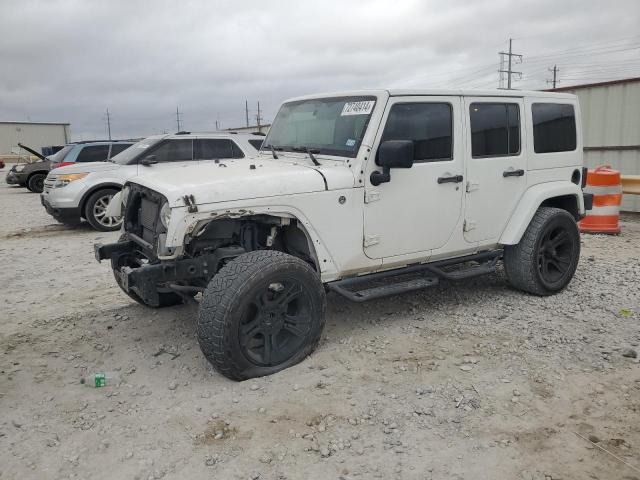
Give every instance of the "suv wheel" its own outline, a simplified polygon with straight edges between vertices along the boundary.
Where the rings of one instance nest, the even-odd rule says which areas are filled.
[[[313,351],[319,342],[325,321],[326,299],[324,288],[316,271],[308,264],[296,257],[277,251],[255,251],[241,255],[228,263],[213,277],[203,295],[197,322],[197,334],[201,349],[206,357],[220,373],[233,380],[240,380],[272,374],[299,363]]]
[[[538,295],[551,295],[565,288],[572,278],[577,267],[580,253],[580,237],[578,228],[574,217],[566,211],[558,208],[542,207],[537,211],[520,241],[517,245],[506,246],[504,252],[504,264],[507,280],[515,288]]]
[[[29,191],[36,193],[42,193],[44,186],[44,181],[46,177],[46,173],[35,173],[29,177],[27,183],[27,187]]]
[[[119,191],[115,189],[110,188],[108,189],[103,189],[93,193],[86,202],[84,215],[87,220],[96,230],[103,231],[114,231],[119,229],[122,223],[122,217],[106,217],[106,210],[112,197]]]

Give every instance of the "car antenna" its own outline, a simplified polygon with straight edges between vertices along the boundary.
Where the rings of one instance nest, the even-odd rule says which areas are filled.
[[[305,147],[306,153],[307,153],[314,164],[315,166],[319,166],[321,165],[320,162],[318,162],[313,153],[310,149],[309,147]]]
[[[278,159],[279,158],[277,154],[276,153],[275,149],[273,145],[269,145],[272,155],[274,159]]]

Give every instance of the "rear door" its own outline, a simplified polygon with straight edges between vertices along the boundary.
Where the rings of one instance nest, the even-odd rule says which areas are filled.
[[[465,106],[465,120],[468,132],[467,141],[466,186],[464,237],[467,242],[490,242],[499,238],[525,189],[527,172],[524,135],[523,102],[521,98],[501,97],[466,97],[464,102]]]

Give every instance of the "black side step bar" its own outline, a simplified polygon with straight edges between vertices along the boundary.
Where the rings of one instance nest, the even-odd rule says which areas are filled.
[[[457,258],[399,268],[356,277],[352,277],[328,283],[327,288],[355,302],[362,302],[391,295],[413,291],[429,287],[438,284],[440,278],[451,280],[457,280],[474,277],[495,271],[497,262],[502,256],[502,250],[493,250]],[[413,274],[413,278],[383,285],[358,290],[357,287],[374,282]],[[447,271],[443,268],[467,262],[477,262],[477,265],[452,271]]]

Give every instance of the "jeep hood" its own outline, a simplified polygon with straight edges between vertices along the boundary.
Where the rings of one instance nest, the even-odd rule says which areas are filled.
[[[117,169],[121,167],[121,165],[113,162],[106,161],[102,162],[81,162],[53,169],[51,172],[54,175],[62,174],[85,173],[91,173]]]
[[[352,172],[344,166],[324,166],[314,167],[287,160],[268,160],[259,157],[239,160],[195,163],[143,175],[136,178],[134,182],[164,195],[172,208],[184,206],[183,196],[193,195],[196,204],[201,205],[220,202],[298,194],[353,187],[354,181]]]

